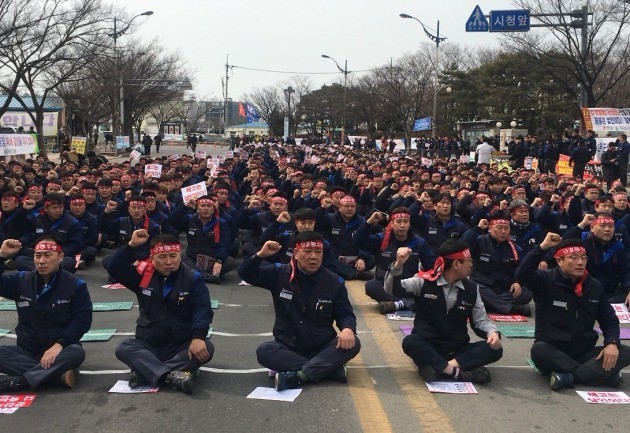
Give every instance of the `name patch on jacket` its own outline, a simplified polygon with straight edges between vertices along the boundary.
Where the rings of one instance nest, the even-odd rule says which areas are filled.
[[[567,302],[557,301],[553,301],[553,306],[555,306],[563,308],[567,308]]]
[[[437,299],[437,295],[428,293],[425,293],[424,296],[424,298],[433,299]]]
[[[282,289],[279,295],[279,297],[284,299],[291,300],[292,300],[293,294],[291,291],[284,289]]]

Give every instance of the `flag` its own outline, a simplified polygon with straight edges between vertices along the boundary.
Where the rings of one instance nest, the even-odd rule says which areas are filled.
[[[239,116],[246,117],[245,109],[242,103],[240,101],[238,105],[238,110]]]
[[[260,121],[261,117],[260,113],[250,104],[246,104],[246,109],[247,113],[246,117],[247,119],[247,123],[251,123]]]

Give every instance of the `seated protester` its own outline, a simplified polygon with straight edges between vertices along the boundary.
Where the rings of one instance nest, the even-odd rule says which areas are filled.
[[[331,214],[327,211],[333,205],[331,197],[322,199],[321,207],[316,210],[316,229],[333,247],[335,266],[338,275],[347,280],[358,278],[368,280],[372,278],[370,271],[376,264],[374,256],[370,253],[362,250],[354,243],[354,238],[359,227],[365,223],[365,219],[356,214],[357,203],[353,196],[347,195],[340,200],[339,210]]]
[[[262,211],[263,203],[259,197],[254,197],[247,206],[243,206],[240,211],[237,221],[237,225],[240,229],[251,230],[252,236],[247,243],[243,239],[243,244],[242,251],[245,256],[252,254],[259,248],[258,243],[264,229],[268,227],[280,214],[288,209],[288,200],[286,194],[282,192],[275,192],[271,197],[271,201],[269,210]]]
[[[612,212],[615,219],[618,220],[623,220],[626,225],[626,228],[628,228],[627,219],[623,219],[629,215],[630,215],[630,208],[628,205],[628,196],[627,191],[623,190],[618,191],[614,190],[616,191],[612,191],[613,204],[613,208]]]
[[[317,382],[329,376],[345,383],[345,364],[359,353],[360,342],[356,335],[356,320],[343,279],[323,267],[323,238],[315,232],[302,232],[296,238],[294,257],[289,265],[261,265],[265,259],[278,253],[281,247],[277,242],[267,241],[257,253],[245,258],[239,269],[239,276],[248,283],[267,289],[272,295],[276,317],[273,332],[275,340],[263,343],[256,350],[258,362],[265,367],[276,372],[275,387],[278,391],[298,386],[309,381]],[[333,328],[334,321],[337,329]]]
[[[520,247],[523,255],[530,251],[532,247],[541,243],[546,234],[538,224],[530,221],[530,205],[525,201],[521,199],[513,199],[509,206],[510,224],[510,232],[509,236],[510,240]]]
[[[174,236],[166,234],[158,236],[151,241],[150,258],[140,263],[136,270],[132,263],[137,255],[134,250],[149,242],[150,236],[146,230],[140,229],[134,231],[128,244],[121,247],[112,258],[107,270],[111,276],[137,295],[140,313],[134,338],[124,340],[116,347],[116,357],[130,367],[129,386],[135,388],[141,385],[158,386],[162,383],[190,394],[192,390],[192,372],[212,359],[214,348],[207,336],[213,316],[209,293],[202,276],[181,261],[181,244]]]
[[[585,248],[588,258],[586,268],[589,274],[600,282],[604,289],[605,295],[610,303],[625,303],[630,306],[630,250],[626,249],[620,241],[616,240],[614,235],[615,223],[611,213],[601,213],[597,215],[587,214],[577,227],[570,229],[563,239],[579,239]]]
[[[576,383],[592,386],[604,386],[619,387],[622,383],[621,370],[630,364],[630,347],[620,344],[619,322],[613,309],[607,299],[601,283],[587,272],[588,255],[579,239],[562,240],[558,234],[548,233],[541,245],[534,248],[524,259],[517,270],[516,277],[535,292],[536,317],[535,330],[535,342],[531,349],[531,359],[543,374],[550,374],[550,386],[553,391],[572,386]],[[551,248],[555,248],[555,258],[559,267],[546,270],[538,270],[538,264]],[[594,328],[595,320],[603,332],[604,346],[596,346],[599,337]]]
[[[487,310],[504,314],[518,314],[531,317],[531,310],[528,304],[532,298],[532,292],[527,287],[523,287],[514,275],[520,259],[519,247],[510,238],[510,221],[498,216],[496,216],[489,221],[483,218],[476,227],[467,231],[461,239],[469,244],[475,266],[471,278],[475,282],[479,285],[479,291]],[[488,232],[483,234],[487,228]]]
[[[583,217],[587,212],[592,214],[595,210],[596,201],[600,194],[600,191],[597,185],[590,183],[585,184],[574,185],[574,194],[567,208],[567,213],[573,227],[580,223]]]
[[[146,215],[154,222],[161,227],[162,234],[170,234],[174,236],[178,236],[178,231],[169,223],[167,215],[157,209],[157,198],[155,192],[151,191],[142,191],[141,196],[145,198],[147,207],[146,210]]]
[[[540,198],[543,202],[536,209],[534,213],[534,221],[546,232],[551,231],[555,233],[564,234],[571,226],[564,204],[568,202],[573,195],[569,193],[568,199],[557,194],[549,195],[546,191],[541,194]]]
[[[0,240],[11,239],[19,240],[24,245],[28,245],[30,241],[31,237],[32,226],[27,222],[27,212],[20,207],[20,198],[18,193],[13,191],[8,191],[3,193],[1,201],[0,226]],[[13,257],[7,257],[4,263],[6,269],[15,269]],[[23,247],[23,250],[18,251],[15,255],[25,255],[27,247]]]
[[[232,205],[228,199],[229,195],[229,185],[223,181],[214,183],[212,191],[216,194],[219,216],[227,222],[230,230],[232,244],[230,251],[230,257],[237,257],[240,248],[239,231],[238,227],[236,224],[236,219],[238,215],[236,208]]]
[[[367,295],[379,302],[379,309],[382,314],[391,313],[397,310],[408,308],[413,309],[414,305],[411,297],[402,299],[386,293],[384,289],[384,277],[390,265],[396,258],[396,251],[401,247],[407,247],[412,250],[410,257],[405,263],[403,270],[403,278],[409,278],[417,273],[420,268],[431,269],[435,261],[435,256],[423,238],[413,234],[410,228],[410,215],[408,209],[403,207],[394,209],[389,218],[389,224],[384,232],[372,235],[372,226],[378,224],[387,217],[378,211],[374,212],[366,222],[359,229],[355,236],[355,242],[359,248],[373,254],[376,258],[375,278],[366,283],[365,290]]]
[[[35,389],[47,382],[56,382],[70,389],[75,385],[75,372],[85,359],[85,352],[80,343],[80,339],[90,328],[92,321],[92,302],[85,282],[60,268],[64,255],[61,240],[49,235],[44,235],[35,242],[34,252],[35,260],[38,265],[35,271],[14,273],[0,276],[0,296],[16,301],[18,324],[16,328],[17,346],[0,346],[0,371],[8,376],[0,376],[0,391],[20,391],[28,388]],[[22,248],[21,242],[14,239],[5,239],[0,248],[0,274],[4,273],[3,259],[11,256]]]
[[[204,275],[205,280],[218,284],[235,266],[235,260],[228,255],[231,249],[232,240],[227,222],[219,216],[216,196],[213,192],[194,200],[190,200],[185,206],[179,206],[169,215],[169,220],[177,230],[186,232],[188,243],[185,254],[181,261],[188,266]]]
[[[443,244],[439,252],[439,256],[432,271],[420,272],[408,279],[401,280],[402,269],[410,254],[411,250],[405,247],[399,248],[396,261],[391,265],[385,279],[385,289],[387,293],[402,297],[412,295],[415,301],[416,311],[412,333],[404,338],[402,343],[403,351],[413,360],[425,382],[432,382],[440,375],[457,380],[478,383],[486,383],[491,381],[490,372],[483,366],[498,361],[502,356],[500,336],[494,323],[488,318],[476,284],[468,278],[472,271],[473,261],[467,244],[459,240],[450,239]],[[467,328],[467,321],[470,321],[471,328],[486,341],[471,343]]]
[[[456,212],[466,224],[470,225],[473,217],[481,207],[483,207],[486,200],[490,198],[488,194],[484,192],[478,192],[470,191],[459,200],[456,207]],[[489,203],[493,202],[489,199]]]
[[[70,213],[74,218],[78,220],[82,227],[83,236],[83,240],[80,251],[75,257],[76,269],[85,269],[86,266],[91,264],[95,261],[97,253],[97,246],[101,237],[98,230],[98,222],[96,217],[87,211],[85,201],[83,195],[75,195],[69,200]]]
[[[84,183],[80,188],[80,194],[84,197],[86,204],[86,210],[96,217],[100,217],[101,213],[103,212],[104,206],[97,201],[97,192],[98,190],[95,184],[91,183]]]
[[[435,213],[422,212],[420,208],[423,201],[428,199],[427,195],[422,195],[409,209],[411,216],[411,224],[414,232],[424,238],[434,254],[438,253],[443,243],[449,239],[459,239],[466,230],[465,224],[453,215],[453,198],[448,194],[443,194],[439,193],[431,199],[435,209]]]
[[[41,184],[32,184],[28,186],[26,195],[25,200],[31,200],[36,204],[31,211],[27,214],[33,218],[37,217],[44,207],[43,192],[43,188]]]
[[[49,179],[46,183],[46,194],[55,193],[53,192],[59,193],[62,191],[61,184],[60,180],[54,179]]]
[[[141,196],[132,196],[128,203],[128,216],[120,217],[118,211],[119,206],[117,201],[111,200],[108,202],[99,221],[99,229],[108,239],[112,243],[111,247],[116,248],[127,244],[135,230],[142,229],[147,231],[151,240],[161,234],[159,226],[146,215],[147,204],[145,198]],[[145,243],[139,248],[134,249],[134,261],[140,261],[148,258],[150,253],[149,246]],[[107,256],[102,259],[103,266],[106,270],[113,256]]]
[[[57,237],[63,245],[63,251],[64,255],[61,260],[61,268],[73,274],[76,270],[75,256],[81,251],[81,247],[83,243],[83,230],[81,224],[68,212],[64,210],[65,201],[64,196],[58,193],[53,193],[46,196],[44,200],[45,204],[43,212],[35,218],[28,216],[28,222],[32,228],[30,231],[31,235],[30,239],[35,236],[49,235]],[[36,244],[32,241],[27,245],[30,249],[26,253],[15,258],[15,264],[17,270],[24,271],[30,271],[35,270],[36,265],[33,259],[33,251],[31,248]],[[32,200],[26,200],[23,205],[24,210],[29,211],[36,205]]]

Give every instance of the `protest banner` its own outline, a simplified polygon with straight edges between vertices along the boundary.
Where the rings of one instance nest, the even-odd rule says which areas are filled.
[[[207,188],[205,182],[202,181],[196,184],[186,187],[182,187],[181,191],[184,203],[188,203],[192,199],[197,199],[197,198],[207,194]]]
[[[559,175],[565,175],[572,176],[572,167],[569,166],[569,161],[570,157],[566,155],[560,155],[559,158],[558,162],[556,166],[556,173]]]
[[[116,136],[116,146],[117,150],[124,150],[128,148],[129,146],[129,137],[127,136]]]
[[[73,136],[71,140],[71,148],[74,148],[78,154],[80,154],[85,155],[86,151],[87,139],[86,137],[75,137]]]
[[[207,155],[206,151],[201,150],[197,150],[195,153],[195,158],[204,159],[206,159]]]
[[[162,165],[158,164],[149,164],[145,165],[145,177],[152,178],[158,178],[158,180],[161,176],[162,170]]]
[[[130,159],[139,159],[141,155],[141,153],[137,150],[133,150],[130,154]]]
[[[0,134],[0,156],[21,155],[35,153],[36,144],[35,139],[31,134]]]

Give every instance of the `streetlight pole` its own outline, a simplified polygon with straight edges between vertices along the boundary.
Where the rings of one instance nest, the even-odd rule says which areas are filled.
[[[321,56],[323,58],[331,59],[336,65],[340,72],[344,74],[344,84],[343,105],[343,109],[341,139],[341,144],[343,145],[345,141],[345,134],[346,114],[347,106],[346,108],[347,94],[347,77],[350,72],[347,67],[347,58],[345,61],[344,68],[341,67],[335,59],[323,53]]]
[[[124,89],[123,74],[120,68],[120,56],[117,54],[118,63],[118,67],[120,75],[119,80],[119,121],[120,123],[119,127],[120,135],[124,135]],[[127,22],[125,27],[119,30],[117,27],[118,20],[115,16],[113,19],[114,25],[112,37],[114,42],[114,49],[116,53],[118,53],[117,46],[117,39],[129,30],[133,21],[140,16],[151,16],[154,12],[152,11],[146,11],[133,17]]]
[[[436,34],[432,34],[420,20],[408,14],[401,13],[399,16],[406,19],[413,19],[420,23],[425,33],[430,39],[436,43],[435,56],[434,86],[433,110],[432,125],[432,137],[434,140],[437,136],[437,99],[439,88],[439,44],[448,38],[440,37],[440,22],[438,19]]]
[[[289,86],[285,89],[284,90],[286,96],[287,94],[288,104],[288,112],[287,116],[288,120],[287,132],[287,136],[285,140],[291,135],[291,124],[290,120],[291,114],[291,94],[295,92],[295,90],[290,86]]]

